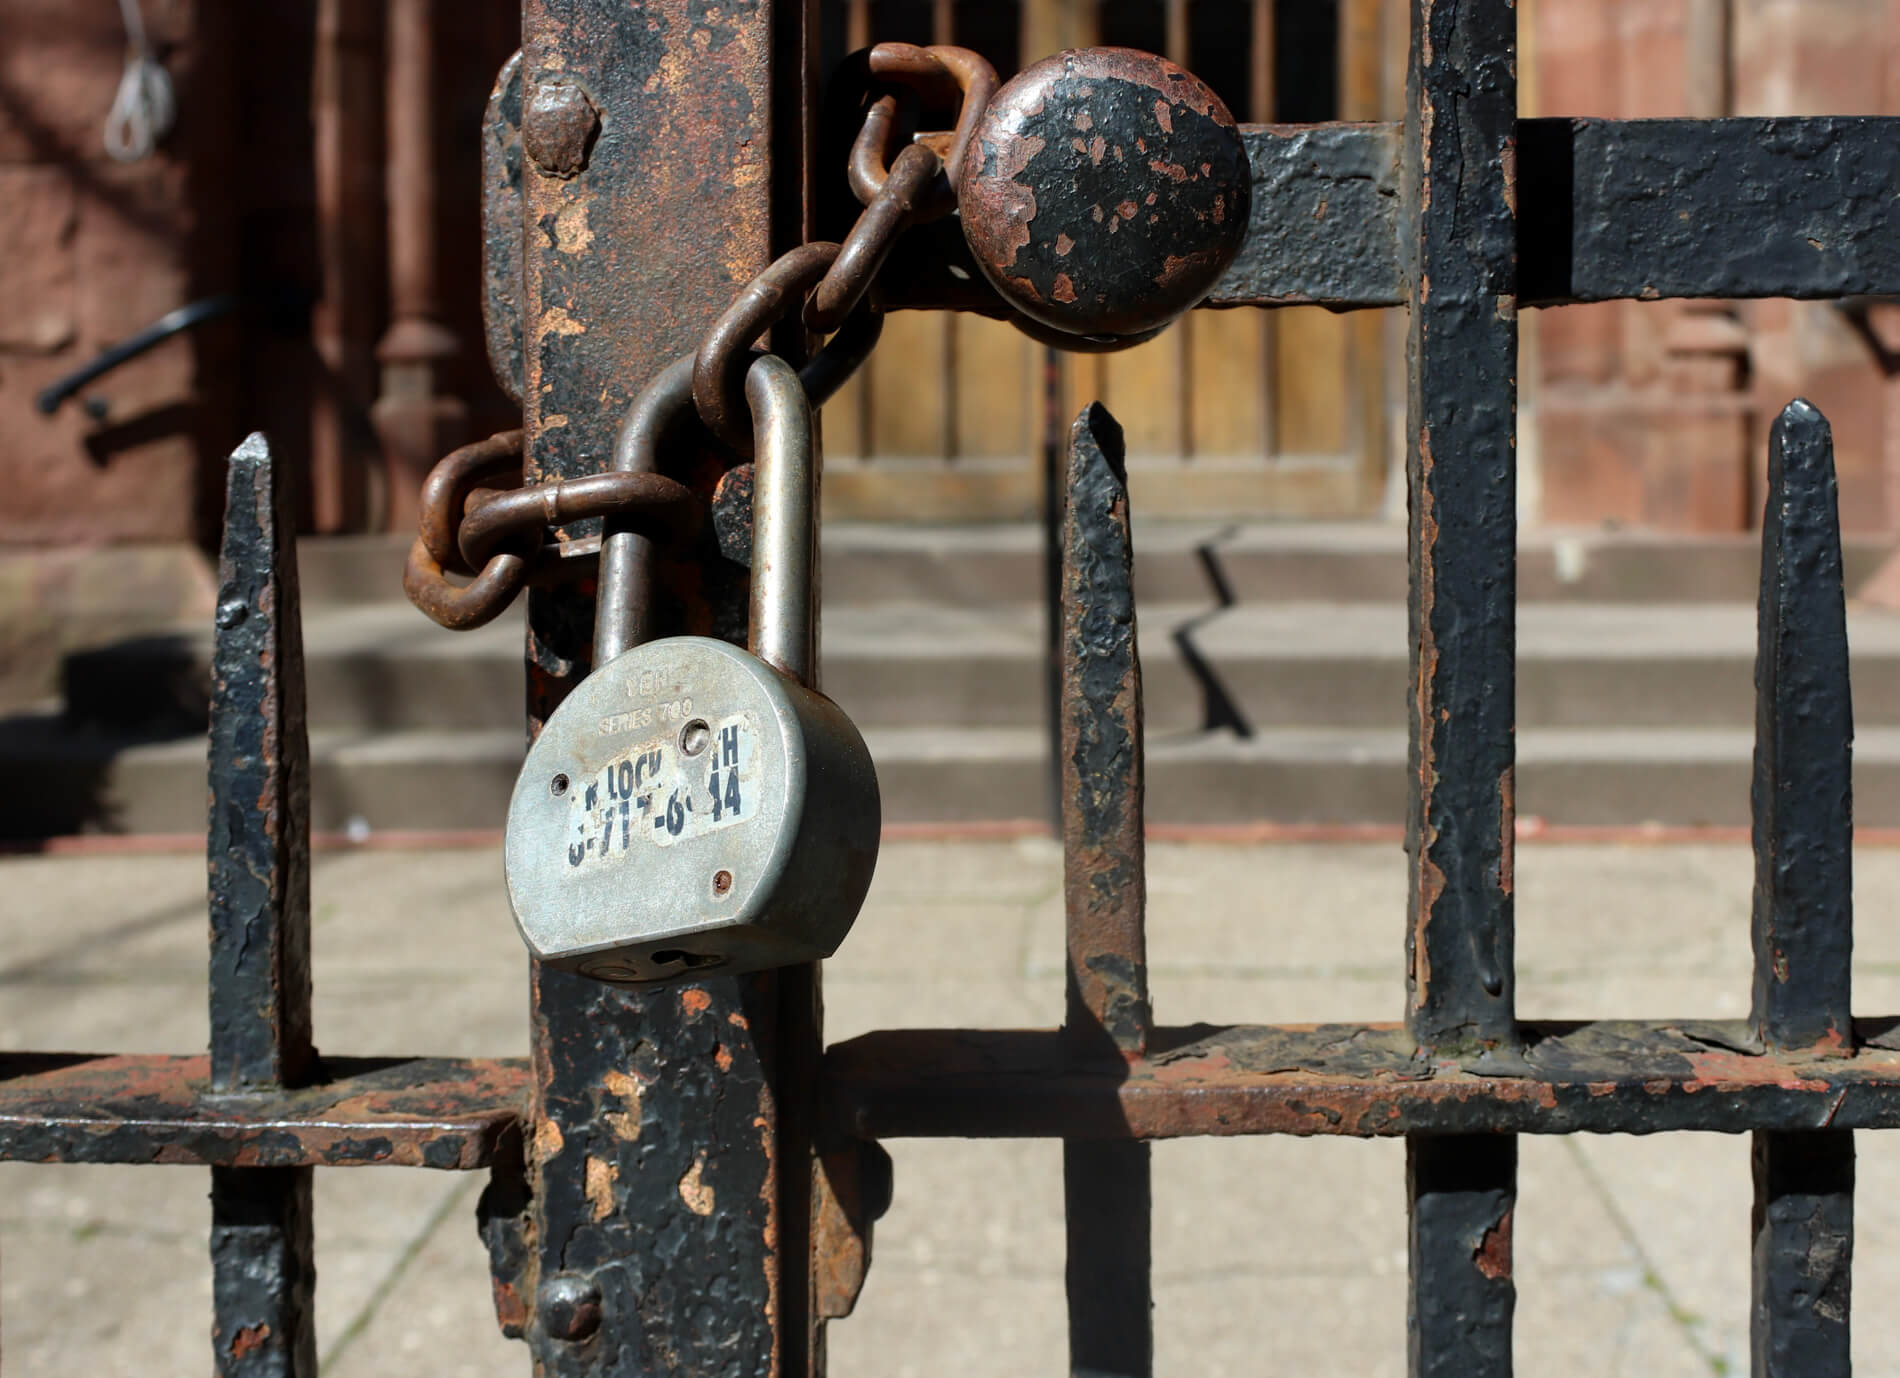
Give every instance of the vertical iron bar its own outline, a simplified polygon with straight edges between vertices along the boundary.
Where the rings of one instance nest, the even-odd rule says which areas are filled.
[[[1408,1332],[1408,1371],[1416,1378],[1475,1378],[1480,1375],[1508,1375],[1512,1372],[1513,1238],[1517,1145],[1515,1135],[1409,1137],[1407,1143],[1407,1185],[1409,1202],[1408,1256],[1412,1287]]]
[[[1799,399],[1782,411],[1771,432],[1758,621],[1756,748],[1753,782],[1753,834],[1755,855],[1753,1020],[1764,1042],[1772,1048],[1818,1048],[1840,1052],[1850,1048],[1852,802],[1851,783],[1852,718],[1841,549],[1831,432],[1825,417]]]
[[[1042,494],[1041,521],[1044,661],[1043,690],[1047,749],[1044,804],[1057,831],[1061,831],[1063,815],[1062,711],[1063,533],[1066,505],[1064,490],[1066,471],[1064,433],[1065,363],[1057,350],[1045,345],[1038,350],[1041,366],[1039,393],[1039,452]]]
[[[1772,428],[1764,519],[1756,675],[1757,735],[1753,789],[1755,867],[1753,1020],[1766,1048],[1839,1056],[1853,1051],[1850,1008],[1852,811],[1851,782],[1852,715],[1836,479],[1830,427],[1818,410],[1798,399],[1784,410]],[[1823,1378],[1850,1373],[1849,1314],[1855,1157],[1853,1134],[1820,1128],[1812,1132],[1755,1132],[1753,1148],[1752,1369],[1757,1378]]]
[[[1145,942],[1144,781],[1141,674],[1137,655],[1132,543],[1122,429],[1105,407],[1093,402],[1079,415],[1070,432],[1063,533],[1061,761],[1068,967],[1066,1031],[1075,1052],[1095,1058],[1135,1059],[1145,1054],[1150,1022]]]
[[[210,710],[208,863],[210,938],[209,980],[211,1077],[214,1089],[235,1094],[301,1084],[314,1074],[309,937],[308,762],[302,650],[290,478],[279,471],[265,437],[253,434],[232,455],[229,467]],[[315,1378],[312,1169],[212,1169],[215,1366],[230,1378]]]
[[[1250,86],[1251,120],[1267,124],[1277,120],[1276,31],[1278,0],[1252,0],[1250,47]],[[1261,403],[1257,446],[1263,464],[1271,464],[1280,451],[1278,440],[1280,405],[1278,389],[1278,312],[1264,310],[1257,312],[1256,329],[1260,347],[1258,386]]]
[[[1096,402],[1081,412],[1070,433],[1063,531],[1061,626],[1060,772],[1068,965],[1065,1031],[1074,1058],[1123,1065],[1145,1054],[1150,1026],[1145,936],[1144,784],[1141,679],[1137,653],[1132,548],[1123,431],[1106,409]],[[1064,1165],[1068,1252],[1066,1274],[1072,1373],[1144,1377],[1152,1371],[1151,1218],[1150,1149],[1144,1142],[1064,1140]]]
[[[1515,434],[1514,10],[1508,0],[1471,0],[1458,6],[1416,0],[1404,175],[1411,209],[1408,436],[1411,658],[1408,985],[1410,1026],[1421,1045],[1443,1049],[1514,1043],[1512,896],[1514,797]]]
[[[1408,215],[1408,455],[1411,675],[1407,1017],[1422,1058],[1457,1058],[1515,1045],[1513,923],[1516,299],[1515,186],[1515,8],[1509,0],[1413,0],[1403,177]],[[1466,1137],[1410,1142],[1407,1177],[1410,1229],[1409,1364],[1413,1377],[1501,1378],[1511,1372],[1511,1247],[1517,1149],[1510,1138]]]
[[[1755,1378],[1844,1378],[1851,1373],[1849,1314],[1853,1228],[1855,1157],[1852,1131],[1786,1132],[1757,1131],[1753,1137],[1751,1372]]]
[[[528,1143],[533,1277],[526,1335],[542,1378],[659,1372],[804,1378],[816,1360],[809,1301],[810,1130],[818,998],[811,970],[704,979],[648,990],[625,989],[538,967],[531,969],[534,1088]],[[806,3],[770,0],[727,11],[688,0],[654,0],[635,9],[588,0],[523,0],[523,318],[528,481],[577,476],[603,468],[622,408],[672,361],[691,351],[741,287],[801,233],[809,121],[801,106],[810,72]],[[710,536],[657,562],[647,625],[656,636],[682,631],[742,640],[748,615],[744,570],[721,561]],[[529,599],[529,718],[537,725],[586,670],[594,607],[578,590],[547,590]],[[691,441],[667,449],[665,470],[708,498],[728,459]]]

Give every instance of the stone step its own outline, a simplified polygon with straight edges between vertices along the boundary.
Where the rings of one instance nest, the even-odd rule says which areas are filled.
[[[1277,523],[1137,522],[1135,540],[1138,595],[1143,601],[1188,603],[1286,601],[1403,602],[1407,585],[1405,529],[1392,523]],[[833,522],[823,529],[822,578],[828,607],[919,602],[953,606],[1038,605],[1045,584],[1042,528],[1026,523],[955,526]],[[1520,541],[1519,596],[1524,601],[1624,602],[1663,599],[1675,602],[1753,602],[1757,589],[1760,543],[1756,535],[1693,537],[1602,530],[1525,532]],[[306,538],[298,549],[306,604],[375,602],[397,597],[409,538],[392,536]],[[1845,543],[1845,574],[1849,591],[1858,590],[1892,548],[1890,542],[1854,534]]]
[[[1148,721],[1156,733],[1237,724],[1261,730],[1312,723],[1349,728],[1403,728],[1408,665],[1405,612],[1398,605],[1284,603],[1215,608],[1165,604],[1139,610]],[[1517,704],[1525,728],[1604,726],[1747,726],[1753,722],[1754,607],[1742,604],[1669,605],[1544,603],[1520,607]],[[1037,727],[1046,714],[1041,616],[1037,609],[893,605],[831,608],[824,619],[823,683],[862,727]],[[477,632],[449,634],[401,603],[310,608],[305,619],[310,723],[314,729],[481,728],[515,730],[523,719],[522,621],[519,611]],[[197,628],[73,655],[67,665],[64,696],[77,723],[156,734],[202,728],[210,646],[209,630]],[[1856,720],[1868,726],[1900,722],[1900,614],[1857,608],[1850,616]]]
[[[1407,747],[1403,731],[1286,728],[1240,738],[1229,732],[1155,733],[1148,744],[1147,817],[1157,823],[1331,822],[1396,824],[1404,819]],[[1518,735],[1518,817],[1558,824],[1742,825],[1748,822],[1753,733],[1744,729],[1523,730]],[[0,729],[8,788],[0,792],[0,837],[31,837],[83,832],[202,833],[206,806],[204,743],[199,736],[144,743],[63,729],[55,716],[37,721],[17,716]],[[312,824],[320,830],[490,829],[501,824],[523,750],[519,732],[407,730],[370,733],[316,732],[312,739]],[[1046,817],[1048,774],[1043,735],[1031,729],[912,728],[866,732],[878,766],[887,822],[946,822]],[[1855,750],[1855,816],[1863,827],[1900,827],[1900,727],[1862,729]]]

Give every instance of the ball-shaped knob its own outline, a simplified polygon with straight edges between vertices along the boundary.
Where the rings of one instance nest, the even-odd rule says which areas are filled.
[[[1063,52],[1026,68],[996,92],[979,124],[957,188],[963,230],[975,260],[998,291],[1027,317],[1069,334],[1099,338],[1140,335],[1160,328],[1201,301],[1235,258],[1247,228],[1251,181],[1249,160],[1231,114],[1208,85],[1164,58],[1132,49],[1094,48]]]

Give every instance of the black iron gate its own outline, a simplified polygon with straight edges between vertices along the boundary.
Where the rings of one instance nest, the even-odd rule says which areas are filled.
[[[1850,1017],[1850,712],[1835,482],[1826,421],[1796,401],[1773,427],[1761,577],[1753,1015],[1734,1022],[1519,1023],[1513,997],[1514,410],[1519,306],[1617,298],[1900,295],[1896,120],[1519,121],[1509,0],[1416,0],[1405,124],[1246,128],[1255,191],[1247,246],[1212,302],[1409,308],[1412,746],[1403,1023],[1159,1029],[1149,1019],[1143,911],[1141,716],[1125,484],[1114,421],[1090,408],[1069,437],[1063,548],[1061,766],[1070,981],[1064,1026],[1055,1032],[897,1030],[823,1050],[815,968],[633,991],[537,969],[531,1056],[502,1062],[318,1058],[311,1034],[303,688],[285,481],[256,437],[232,458],[211,725],[211,1057],[6,1055],[0,1087],[0,1153],[30,1161],[201,1164],[213,1168],[216,1367],[227,1374],[313,1373],[310,1171],[367,1162],[492,1172],[480,1211],[502,1327],[529,1340],[538,1373],[802,1374],[821,1371],[823,1322],[847,1313],[869,1260],[870,1225],[889,1189],[882,1137],[1039,1135],[1065,1143],[1072,1368],[1139,1374],[1151,1368],[1148,1140],[1187,1135],[1405,1135],[1410,1216],[1410,1371],[1418,1375],[1510,1372],[1516,1134],[1704,1130],[1754,1134],[1754,1372],[1779,1375],[1847,1373],[1854,1130],[1900,1127],[1900,1021]],[[504,76],[490,120],[491,349],[523,401],[529,481],[601,469],[621,410],[778,250],[812,239],[821,178],[812,6],[525,0],[523,58]],[[531,594],[527,705],[535,726],[586,669],[592,602],[559,580]],[[746,574],[709,535],[666,565],[653,616],[667,625],[742,636]],[[900,253],[884,282],[887,309],[973,304],[939,237]],[[676,470],[708,503],[728,464],[709,448]]]

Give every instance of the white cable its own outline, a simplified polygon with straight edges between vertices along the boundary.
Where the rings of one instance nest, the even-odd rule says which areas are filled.
[[[127,36],[127,61],[105,127],[104,142],[107,153],[120,162],[136,162],[150,155],[171,127],[176,116],[172,84],[164,67],[153,58],[147,41],[138,0],[118,0]]]

